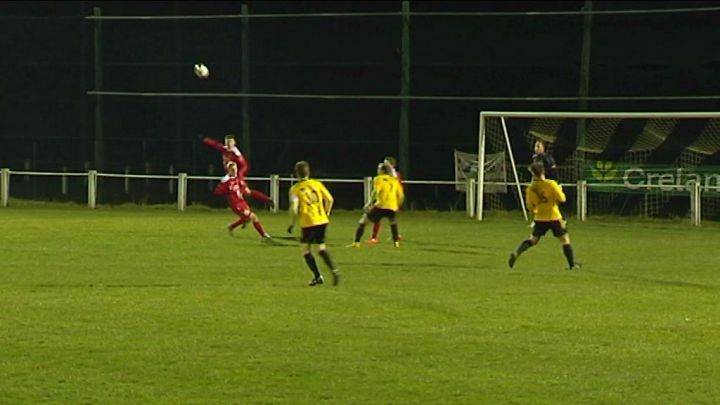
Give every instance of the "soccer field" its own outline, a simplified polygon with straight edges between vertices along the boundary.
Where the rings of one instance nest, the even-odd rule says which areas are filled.
[[[329,248],[344,277],[340,286],[306,287],[311,277],[295,241],[281,239],[282,246],[262,245],[251,226],[230,238],[224,227],[234,217],[229,211],[194,208],[181,214],[169,208],[79,208],[37,205],[0,210],[0,403],[306,403],[311,404],[494,403],[711,403],[720,398],[720,279],[717,250],[720,245],[720,226],[711,223],[698,230],[683,222],[591,218],[590,222],[568,224],[577,257],[584,270],[568,272],[558,241],[547,238],[520,258],[513,271],[506,267],[507,254],[531,231],[518,215],[496,216],[481,224],[458,213],[402,212],[398,220],[405,239],[397,250],[387,241],[389,226],[384,224],[380,244],[348,249],[360,213],[335,212],[328,233]],[[286,237],[287,215],[259,214],[271,234]]]

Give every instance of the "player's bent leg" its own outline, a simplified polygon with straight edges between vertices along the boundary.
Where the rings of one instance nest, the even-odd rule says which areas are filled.
[[[304,250],[304,258],[307,265],[313,274],[313,278],[308,284],[309,286],[313,286],[321,284],[324,282],[323,278],[320,274],[315,259],[310,250],[309,244]]]
[[[249,216],[248,217],[253,224],[253,226],[258,234],[260,235],[262,240],[264,241],[268,241],[272,239],[270,235],[266,232],[262,224],[257,216],[254,212],[250,212]]]
[[[354,242],[348,247],[359,247],[360,245],[360,241],[364,232],[365,228],[366,225],[368,221],[368,217],[367,214],[363,214],[358,224],[358,226],[356,230],[355,235]]]
[[[381,227],[381,223],[380,222],[376,222],[373,226],[372,235],[370,240],[368,240],[368,243],[375,244],[379,243],[378,242],[378,235]]]
[[[531,237],[521,242],[519,246],[511,253],[508,260],[508,264],[510,268],[513,268],[515,263],[519,256],[530,248],[536,245],[539,241],[539,237],[535,236],[531,236]]]
[[[390,218],[391,234],[392,234],[393,242],[395,247],[399,247],[399,243],[400,237],[398,225],[396,220],[395,217],[391,217],[393,218]]]
[[[247,189],[247,191],[248,191],[246,195],[256,200],[264,203],[268,203],[272,202],[271,198],[265,194],[259,191],[255,190]]]
[[[558,237],[558,238],[562,244],[563,253],[567,261],[568,265],[568,270],[575,270],[580,269],[580,264],[574,260],[574,252],[570,240],[569,234],[566,233]]]
[[[340,275],[339,271],[336,267],[329,253],[326,248],[326,245],[323,243],[318,246],[318,253],[321,257],[332,273],[333,279],[333,285],[336,286],[339,284],[340,279]]]

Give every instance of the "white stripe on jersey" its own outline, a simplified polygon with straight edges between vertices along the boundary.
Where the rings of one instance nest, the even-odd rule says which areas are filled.
[[[237,156],[241,157],[242,155],[237,146],[234,146],[229,150]]]

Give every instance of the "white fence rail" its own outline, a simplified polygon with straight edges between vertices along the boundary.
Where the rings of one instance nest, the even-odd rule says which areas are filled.
[[[193,180],[218,181],[219,176],[192,176],[185,173],[179,173],[175,175],[167,175],[98,173],[95,169],[84,172],[48,172],[14,171],[4,168],[0,170],[0,207],[7,207],[9,203],[12,176],[47,176],[60,177],[62,186],[63,194],[67,194],[67,184],[68,178],[77,177],[83,177],[87,184],[87,206],[92,209],[97,206],[97,196],[98,178],[119,178],[125,180],[125,192],[129,189],[128,181],[132,179],[157,180],[168,180],[168,192],[177,195],[177,208],[180,212],[185,210],[187,206],[188,181]],[[586,221],[588,216],[588,193],[609,188],[626,189],[626,184],[589,184],[582,179],[575,184],[571,183],[561,184],[565,188],[576,188],[576,208],[577,220]],[[469,192],[465,192],[466,204],[466,213],[468,217],[474,217],[477,203],[475,199],[476,193],[476,186],[475,179],[468,179],[467,182],[426,180],[407,180],[403,182],[408,185],[440,185],[455,186],[463,183]],[[686,191],[690,202],[690,218],[693,225],[700,226],[702,222],[702,197],[704,191],[720,191],[720,187],[710,187],[705,189],[697,182]],[[272,212],[279,212],[281,183],[286,182],[292,184],[297,179],[274,174],[268,177],[248,177],[247,180],[269,182],[270,197],[274,203]],[[361,179],[320,178],[322,182],[356,184],[363,187],[363,203],[367,203],[372,194],[372,176]],[[643,189],[664,191],[668,186],[647,184],[643,185]],[[485,182],[485,185],[516,186],[515,182]],[[521,183],[523,187],[530,183]],[[362,204],[358,200],[358,207]]]
[[[168,193],[177,195],[177,208],[180,212],[187,208],[187,200],[188,180],[219,181],[220,176],[192,176],[185,173],[179,173],[175,175],[160,175],[119,173],[100,173],[95,170],[90,170],[86,172],[48,172],[14,171],[3,167],[0,171],[0,206],[5,207],[9,205],[11,182],[11,176],[49,176],[61,178],[63,194],[67,194],[67,178],[72,177],[84,177],[87,184],[87,206],[92,209],[96,207],[97,201],[98,178],[119,178],[125,180],[125,192],[129,191],[129,179],[160,180],[168,180]],[[466,212],[469,217],[474,216],[475,200],[475,179],[469,179],[465,182],[447,181],[414,180],[404,181],[405,184],[429,185],[450,185],[454,186],[462,184],[471,192],[466,193]],[[285,182],[292,184],[296,179],[273,174],[268,177],[246,177],[250,181],[262,181],[269,182],[270,198],[274,202],[272,212],[277,212],[280,204],[280,183]],[[350,179],[322,178],[318,180],[329,183],[344,183],[357,184],[363,186],[363,201],[358,203],[358,207],[368,202],[372,194],[372,177],[366,177],[362,179]]]

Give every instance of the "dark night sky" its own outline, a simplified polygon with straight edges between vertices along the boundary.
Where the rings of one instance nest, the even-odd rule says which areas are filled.
[[[0,166],[20,169],[28,158],[35,169],[56,170],[64,166],[78,170],[93,159],[94,115],[95,99],[83,94],[94,87],[93,23],[82,18],[99,5],[105,15],[239,14],[241,2],[143,2],[0,2],[2,64],[2,119],[0,123]],[[515,96],[576,96],[578,89],[583,17],[576,16],[413,17],[411,21],[411,95]],[[250,79],[252,92],[398,95],[400,88],[400,17],[344,18],[253,19],[250,26]],[[720,95],[720,12],[702,14],[596,15],[593,20],[590,96]],[[295,159],[310,159],[322,175],[358,177],[372,173],[375,163],[387,154],[398,155],[399,101],[252,99],[251,104],[251,174],[288,173]],[[179,92],[240,92],[240,20],[153,21],[105,21],[102,28],[103,76],[105,90]],[[241,132],[240,99],[234,98],[105,98],[106,171],[143,167],[146,161],[163,171],[171,164],[177,169],[204,175],[215,156],[197,143],[201,133],[216,136]],[[411,103],[410,176],[416,178],[451,178],[453,148],[472,150],[476,147],[477,113],[482,110],[576,110],[578,102],[416,101]],[[584,2],[411,2],[411,11],[516,11],[579,10]],[[400,2],[249,2],[250,13],[332,12],[337,11],[400,11]],[[590,102],[590,110],[719,110],[718,101],[604,102]],[[595,10],[719,6],[720,2],[594,2]],[[200,81],[192,75],[192,65],[199,61],[211,66],[212,80]]]

